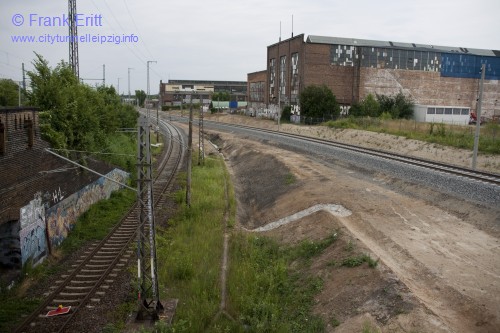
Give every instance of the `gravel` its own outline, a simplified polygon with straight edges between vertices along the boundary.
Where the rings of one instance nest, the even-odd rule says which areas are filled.
[[[319,162],[330,165],[347,165],[351,169],[358,169],[366,178],[380,173],[415,184],[422,185],[451,196],[498,209],[500,201],[500,186],[473,180],[454,175],[436,171],[378,157],[366,155],[340,148],[328,146],[303,140],[282,136],[278,134],[266,133],[251,129],[236,127],[230,125],[205,121],[205,129],[211,129],[234,133],[259,140],[275,146],[304,154]]]

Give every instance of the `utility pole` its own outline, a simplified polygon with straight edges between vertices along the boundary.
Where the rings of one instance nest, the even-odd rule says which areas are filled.
[[[160,142],[159,141],[159,104],[160,104],[158,100],[156,111],[156,143]]]
[[[152,63],[157,63],[157,61],[147,61],[147,94],[146,99],[148,103],[147,104],[149,105],[150,95],[150,83],[149,68],[149,64]],[[147,109],[149,109],[149,106],[148,107],[147,105]],[[149,115],[149,112],[148,113]]]
[[[23,90],[25,93],[26,89],[26,81],[25,70],[24,63],[22,63],[22,74],[23,82],[22,80],[23,86]]]
[[[134,68],[128,68],[128,96],[129,102],[131,97],[130,84],[130,70]]]
[[[277,60],[279,64],[279,68],[278,89],[278,131],[280,131],[280,126],[281,106],[281,74],[282,68],[280,53],[281,33],[281,20],[280,23],[280,34],[278,46],[278,53]]]
[[[77,26],[76,22],[77,15],[76,4],[76,0],[68,0],[68,10],[69,32],[69,62],[74,74],[79,81],[79,72],[78,39]]]
[[[102,78],[103,83],[103,87],[105,87],[105,64],[103,64],[103,80]]]
[[[199,152],[198,165],[201,165],[204,160],[204,139],[203,135],[204,131],[204,118],[203,103],[202,103],[200,112],[199,125]]]
[[[477,112],[476,126],[474,140],[473,156],[472,165],[472,169],[476,169],[477,158],[479,139],[480,132],[481,118],[482,99],[483,91],[483,86],[485,75],[485,64],[482,64],[481,70],[481,74],[480,85]]]
[[[117,78],[118,81],[117,86],[117,92],[120,97],[120,78]]]
[[[192,100],[192,96],[191,94],[190,100],[189,123],[188,143],[187,162],[187,168],[186,191],[186,203],[188,207],[190,207],[191,201],[191,182],[192,160],[192,127],[193,117]]]
[[[159,320],[159,312],[163,311],[163,306],[160,301],[157,274],[157,258],[156,253],[153,190],[152,192],[153,182],[152,161],[150,147],[150,117],[141,116],[138,121],[138,165],[137,175],[138,179],[137,194],[137,200],[139,208],[139,223],[137,229],[137,247],[138,269],[138,305],[137,320],[143,320],[148,317],[153,320]]]

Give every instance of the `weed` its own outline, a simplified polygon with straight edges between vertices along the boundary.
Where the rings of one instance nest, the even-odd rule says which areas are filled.
[[[133,191],[127,190],[122,190],[117,192],[112,193],[109,199],[100,201],[92,206],[89,210],[80,216],[74,228],[62,244],[61,248],[64,253],[70,253],[80,247],[87,242],[93,240],[102,240],[116,224],[130,208],[135,201],[136,195]]]
[[[357,129],[361,128],[365,130],[403,136],[407,138],[448,146],[468,149],[472,149],[474,140],[474,132],[470,126],[452,125],[441,123],[418,123],[413,120],[404,120],[398,119],[381,121],[379,118],[359,118],[351,117],[349,118],[344,118],[334,121],[329,121],[325,124],[330,128],[348,128]],[[500,124],[488,123],[481,131],[481,139],[479,143],[479,151],[485,153],[496,154],[500,154]]]
[[[291,258],[294,259],[300,258],[305,259],[309,259],[314,257],[320,254],[325,249],[332,244],[338,239],[338,232],[334,232],[328,237],[322,240],[318,241],[304,240],[296,247],[291,249]]]
[[[291,262],[291,253],[302,253],[305,257],[318,252],[317,246],[325,248],[327,242],[332,242],[332,236],[313,246],[303,245],[293,249],[282,248],[274,241],[268,238],[244,234],[234,231],[229,240],[229,269],[227,279],[227,312],[238,321],[234,322],[226,316],[216,316],[220,303],[220,259],[222,255],[222,248],[224,228],[224,217],[228,215],[228,226],[234,224],[236,212],[234,189],[228,184],[229,176],[224,167],[222,159],[215,157],[206,157],[204,167],[193,167],[191,207],[182,206],[169,222],[169,228],[159,231],[157,237],[157,250],[159,261],[159,280],[162,290],[168,290],[168,296],[181,300],[177,306],[175,319],[171,327],[158,325],[154,328],[159,332],[243,332],[248,331],[261,332],[268,331],[291,332],[320,332],[324,330],[324,322],[318,317],[310,313],[314,296],[323,288],[323,281],[318,278],[311,278],[304,274],[291,274],[288,269]],[[184,197],[183,190],[178,197]]]
[[[359,266],[364,263],[364,260],[360,257],[348,257],[350,258],[345,258],[342,262],[342,266],[351,267],[355,267]]]
[[[376,327],[372,326],[372,325],[369,321],[365,321],[363,325],[363,328],[362,333],[380,333],[380,330]]]
[[[334,317],[330,319],[330,323],[332,327],[337,327],[341,324],[339,320]]]
[[[344,247],[345,251],[351,252],[353,251],[355,246],[353,242],[351,241],[353,240],[349,240],[345,248]]]
[[[294,174],[290,173],[288,173],[287,175],[286,173],[285,180],[285,184],[288,185],[294,184],[296,182],[296,178]]]
[[[331,267],[335,267],[337,264],[338,263],[334,260],[332,260],[328,262],[327,265],[327,266]]]
[[[376,260],[372,259],[369,254],[362,254],[362,255],[351,257],[345,258],[342,262],[341,266],[352,267],[356,267],[361,265],[366,262],[370,268],[375,268],[378,264],[378,259]]]

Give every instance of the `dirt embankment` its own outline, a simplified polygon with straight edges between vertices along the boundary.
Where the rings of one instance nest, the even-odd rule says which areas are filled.
[[[258,142],[241,139],[231,134],[222,133],[219,140],[234,182],[238,203],[238,222],[242,229],[253,230],[320,204],[334,204],[344,208],[351,213],[336,215],[326,210],[319,210],[263,233],[286,243],[296,243],[305,239],[314,240],[324,239],[333,233],[338,233],[338,240],[319,256],[312,259],[310,273],[320,277],[324,282],[323,289],[316,298],[315,311],[325,319],[328,332],[359,332],[366,326],[377,327],[383,332],[498,332],[500,327],[500,275],[499,210],[486,210],[473,204],[444,196],[429,189],[378,174],[368,177],[360,171],[337,166],[333,168],[318,164],[303,156]],[[366,264],[349,268],[340,263],[365,253],[379,261],[376,268],[371,268]],[[404,146],[405,139],[389,137],[391,147]],[[386,135],[377,135],[378,148]],[[331,131],[311,127],[309,131]],[[449,150],[435,146],[440,152]],[[421,152],[426,149],[408,148]],[[499,163],[497,157],[490,163]]]

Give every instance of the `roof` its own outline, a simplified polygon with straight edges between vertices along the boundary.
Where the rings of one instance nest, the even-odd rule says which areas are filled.
[[[457,53],[473,55],[486,56],[500,57],[500,51],[495,50],[477,49],[458,47],[441,46],[426,44],[407,43],[401,42],[383,41],[363,39],[321,36],[309,35],[307,39],[307,43],[320,44],[334,44],[359,46],[387,48],[404,49],[408,49],[426,51],[432,51],[448,53]]]
[[[209,84],[217,86],[218,85],[245,85],[248,83],[245,81],[224,81],[204,80],[183,80],[169,79],[168,83],[162,83],[165,84],[188,84],[186,85],[193,84]]]

